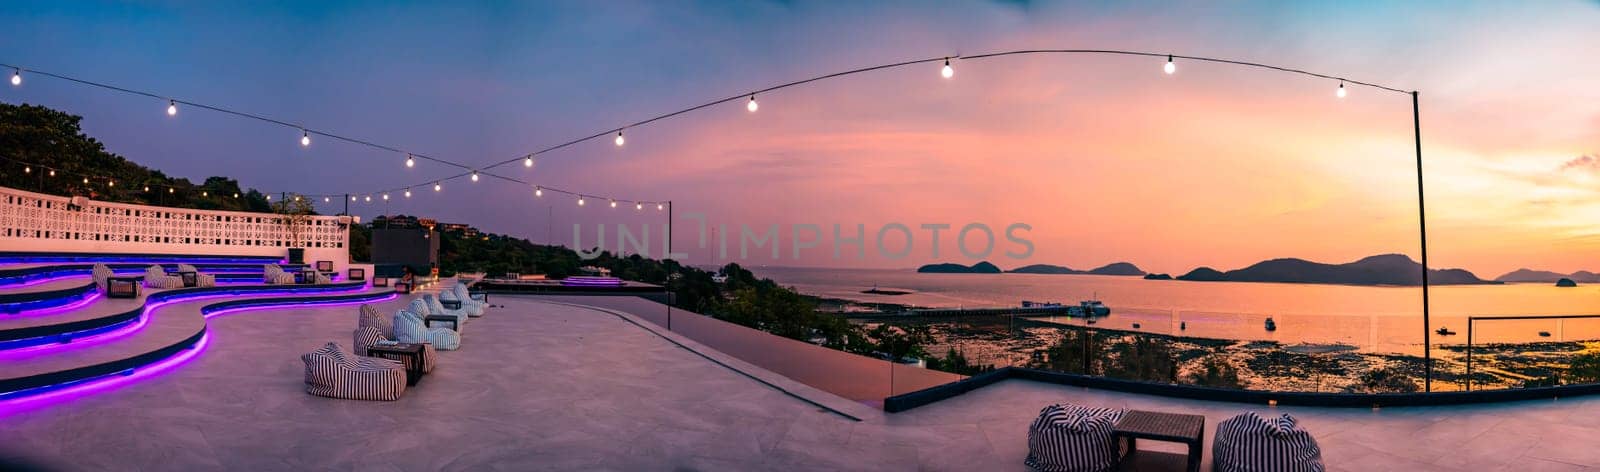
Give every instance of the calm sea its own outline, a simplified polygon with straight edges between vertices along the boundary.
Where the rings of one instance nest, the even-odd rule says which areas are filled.
[[[1371,351],[1419,353],[1422,341],[1421,288],[1265,283],[1159,281],[1113,276],[1021,274],[927,274],[906,270],[751,267],[752,272],[808,294],[843,299],[934,307],[979,307],[1016,306],[1023,300],[1071,303],[1096,297],[1112,308],[1112,315],[1095,326],[1132,330],[1136,322],[1140,331],[1226,339],[1274,340],[1286,343],[1343,344]],[[1434,336],[1434,343],[1466,343],[1468,316],[1501,315],[1600,314],[1600,287],[1559,288],[1547,283],[1463,286],[1438,286],[1431,289],[1433,329],[1444,327],[1457,332],[1456,336]],[[1540,320],[1476,321],[1474,343],[1593,340],[1600,339],[1600,319],[1584,320]],[[897,296],[861,294],[874,286],[915,292]],[[1264,324],[1269,316],[1276,322],[1277,331],[1265,331]],[[1080,320],[1058,319],[1062,323],[1082,324]]]

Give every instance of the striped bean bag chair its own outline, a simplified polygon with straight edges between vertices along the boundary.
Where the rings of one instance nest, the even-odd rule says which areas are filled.
[[[1216,429],[1212,453],[1215,472],[1321,472],[1325,470],[1318,444],[1308,431],[1298,426],[1295,419],[1287,413],[1275,418],[1265,418],[1252,411],[1244,413],[1219,423]]]
[[[165,269],[159,265],[153,265],[148,267],[144,276],[144,284],[146,287],[167,289],[182,288],[183,284],[182,278],[178,276],[171,276],[167,275]]]
[[[272,285],[291,285],[295,283],[294,275],[283,271],[281,267],[276,264],[266,264],[263,269],[264,283]]]
[[[188,264],[179,264],[178,268],[180,272],[194,272],[196,275],[196,287],[214,287],[216,284],[216,279],[214,275],[206,274],[199,272],[197,268]]]
[[[468,299],[464,299],[457,295],[450,289],[440,290],[439,297],[442,306],[442,301],[460,301],[460,311],[471,317],[479,317],[483,315],[483,307]]]
[[[108,279],[114,275],[114,272],[107,266],[102,263],[95,263],[91,271],[91,275],[94,282],[102,293],[107,292]]]
[[[427,305],[427,314],[454,316],[458,318],[457,326],[459,332],[462,327],[463,329],[470,316],[466,309],[446,309],[439,300],[431,294],[423,294],[421,298]]]
[[[328,284],[332,283],[331,279],[325,275],[317,272],[314,276],[314,284]]]
[[[367,347],[375,345],[396,342],[380,334],[377,328],[369,326],[360,326],[353,331],[353,341],[355,353],[363,356],[367,355]],[[423,373],[431,372],[436,363],[436,353],[431,344],[422,344],[423,348],[421,369]],[[410,368],[411,357],[406,357],[402,362],[408,364],[404,367]]]
[[[1094,408],[1068,404],[1055,404],[1044,408],[1029,428],[1028,437],[1029,454],[1025,460],[1027,466],[1042,472],[1093,472],[1114,470],[1122,456],[1118,441],[1113,436],[1113,427],[1123,415],[1122,409]]]
[[[486,311],[488,304],[484,301],[487,297],[483,294],[471,294],[468,290],[465,284],[458,283],[452,286],[450,292],[454,294],[455,298],[463,301],[463,306],[474,306],[476,314],[472,314],[473,317],[481,317]]]
[[[368,304],[362,304],[359,309],[360,315],[358,321],[358,327],[371,327],[376,329],[380,335],[391,340],[394,332],[392,319],[382,315],[374,308]]]
[[[406,387],[406,375],[403,366],[397,361],[357,356],[344,352],[337,343],[330,342],[320,349],[303,355],[302,359],[305,364],[305,378],[307,393],[314,395],[334,398],[364,400],[393,401],[402,397]]]
[[[423,343],[432,344],[435,349],[448,351],[458,349],[460,344],[460,333],[444,327],[427,328],[420,315],[406,310],[400,310],[395,314],[394,321],[395,340],[402,343]]]

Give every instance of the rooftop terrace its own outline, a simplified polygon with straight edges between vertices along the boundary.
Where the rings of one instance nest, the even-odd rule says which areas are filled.
[[[54,469],[210,469],[565,470],[1025,470],[1026,426],[1044,404],[1063,402],[1204,414],[1209,426],[1255,405],[1170,399],[1011,380],[907,412],[890,413],[794,382],[706,347],[620,309],[581,306],[582,300],[496,295],[497,308],[466,326],[462,350],[441,353],[438,368],[397,402],[343,401],[305,395],[299,355],[331,339],[347,343],[356,317],[355,307],[274,308],[226,314],[208,320],[210,341],[193,361],[144,381],[60,403],[0,411],[7,427],[0,430],[0,459]],[[1366,409],[1282,407],[1315,434],[1332,470],[1581,470],[1600,466],[1600,451],[1590,446],[1600,429],[1587,420],[1600,412],[1600,398],[1472,406]],[[198,310],[199,303],[177,302],[163,310]],[[394,311],[405,299],[380,302],[379,311]],[[589,298],[590,305],[607,305],[607,298]]]

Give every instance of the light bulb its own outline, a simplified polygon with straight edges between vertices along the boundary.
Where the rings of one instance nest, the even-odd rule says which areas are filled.
[[[941,73],[942,77],[948,79],[952,78],[954,74],[954,70],[950,63],[948,58],[946,58]]]
[[[177,108],[174,100],[169,100],[169,106],[166,111],[169,116],[175,116],[177,113]]]
[[[664,207],[664,205],[659,203],[658,203],[657,207],[658,211],[662,210]]]
[[[202,193],[202,197],[208,197],[208,191],[203,191]]]
[[[300,139],[300,144],[304,147],[309,145],[311,141],[308,132],[303,130],[303,135],[301,141]]]
[[[12,78],[11,79],[11,84],[15,86],[20,86],[22,79],[20,75],[20,69],[16,69]]]
[[[411,168],[415,166],[415,162],[413,156],[409,154],[407,154],[405,165],[407,168]]]
[[[617,207],[617,203],[615,200],[611,200],[610,202],[610,206],[611,208],[615,208]]]
[[[747,110],[750,112],[755,112],[759,110],[759,105],[754,94],[752,94],[747,104]]]
[[[383,194],[382,197],[382,199],[386,201],[389,200],[389,194]]]
[[[294,199],[296,202],[301,201],[301,196],[297,195]]]
[[[144,192],[149,192],[149,188],[148,186],[144,186],[143,189]]]
[[[636,203],[636,210],[642,210],[642,203]]]
[[[50,169],[48,173],[49,176],[53,177],[56,175],[56,171],[54,169]]]
[[[169,187],[169,194],[171,194],[175,193],[175,188],[173,188]]]
[[[27,166],[25,166],[25,174],[27,174],[31,173],[31,167]]]
[[[441,185],[437,181],[433,187],[433,190],[437,192],[441,190]]]
[[[354,196],[350,196],[350,201],[354,202],[358,200],[358,197]],[[326,201],[326,198],[325,199]]]
[[[410,198],[412,194],[411,189],[407,188],[404,193],[405,198]]]
[[[364,197],[364,201],[366,202],[370,202],[371,201],[371,197],[372,196],[368,195]]]
[[[580,197],[577,202],[577,203],[579,206],[583,206],[585,205],[585,201],[584,198]]]
[[[89,179],[88,178],[84,178],[83,181],[84,184],[88,184],[89,183]]]
[[[266,200],[271,201],[269,200],[273,200],[272,199],[270,195],[270,194],[265,196]]]
[[[542,191],[542,187],[536,187],[535,194],[536,197],[542,197],[543,192]]]
[[[1175,63],[1173,61],[1173,56],[1169,55],[1168,58],[1168,62],[1164,66],[1164,72],[1167,74],[1174,74],[1176,69]]]
[[[524,166],[529,168],[533,167],[534,163],[533,157],[531,155],[526,157],[523,161]]]
[[[625,145],[625,139],[622,132],[620,130],[614,140],[615,145],[619,147]]]
[[[479,177],[477,171],[473,171],[471,175],[471,181],[475,182],[479,181]]]
[[[239,194],[237,193],[233,193],[232,196],[234,198],[238,198],[239,196]]]
[[[1341,98],[1345,98],[1347,94],[1345,87],[1343,82],[1341,82],[1336,92],[1336,97]]]
[[[108,186],[113,187],[115,186],[115,182],[113,181],[108,181]]]

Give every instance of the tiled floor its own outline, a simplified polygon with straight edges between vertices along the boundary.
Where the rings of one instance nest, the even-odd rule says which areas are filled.
[[[301,354],[330,339],[348,345],[356,315],[353,307],[244,312],[211,320],[212,344],[197,360],[153,380],[0,419],[0,461],[22,461],[63,470],[727,470],[1023,470],[1026,425],[1041,406],[1060,401],[1206,414],[1210,427],[1246,406],[1130,395],[1011,380],[910,412],[888,415],[865,408],[847,409],[859,422],[826,411],[714,363],[609,313],[526,298],[496,296],[494,302],[508,305],[466,325],[462,351],[441,353],[440,367],[398,402],[378,403],[331,400],[303,394]],[[1600,466],[1599,400],[1578,399],[1490,406],[1369,410],[1284,407],[1315,433],[1333,470],[1576,470]],[[388,312],[406,303],[403,299],[383,304]]]

